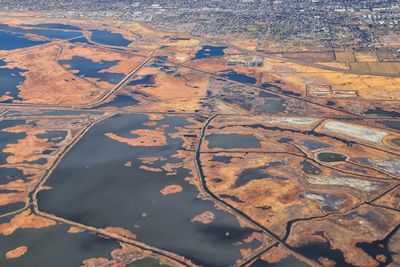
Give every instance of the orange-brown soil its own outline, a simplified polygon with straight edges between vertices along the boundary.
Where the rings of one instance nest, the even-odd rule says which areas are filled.
[[[383,206],[400,210],[400,188],[399,186],[387,194],[376,200],[374,203],[375,204]]]
[[[136,235],[128,230],[120,227],[106,227],[105,230],[111,233],[123,236],[131,239],[135,239],[136,237]]]
[[[0,194],[0,206],[4,206],[10,204],[20,202],[25,202],[25,201],[27,197],[27,193],[25,192],[20,192],[16,193],[4,193]]]
[[[155,172],[162,172],[162,169],[148,166],[144,165],[140,165],[142,166],[138,166],[140,167],[138,168],[146,171]]]
[[[202,161],[205,166],[204,170],[208,186],[212,191],[225,201],[237,208],[243,211],[257,221],[281,236],[285,235],[286,223],[293,219],[304,218],[321,215],[326,213],[323,208],[324,202],[324,196],[334,196],[340,199],[340,205],[335,208],[343,211],[359,202],[362,195],[358,194],[358,198],[348,194],[344,191],[331,192],[330,187],[316,186],[308,186],[305,189],[303,185],[304,181],[298,176],[301,172],[298,167],[303,160],[302,158],[282,155],[269,154],[265,155],[248,153],[248,154],[232,154],[228,155],[234,157],[229,165],[205,160],[213,158],[209,155],[202,155]],[[247,182],[242,182],[238,178],[245,170],[262,169],[265,165],[267,168],[264,175],[257,179],[251,179]],[[276,167],[272,167],[279,162],[282,162]],[[250,173],[247,178],[252,178]]]
[[[48,227],[56,224],[56,222],[52,220],[41,217],[31,213],[29,210],[25,210],[14,217],[7,223],[0,224],[0,234],[5,235],[10,235],[14,233],[17,229],[27,229],[31,228],[38,229]]]
[[[148,97],[157,101],[156,103],[150,102],[143,105],[145,110],[150,111],[154,110],[155,111],[180,110],[193,111],[199,109],[201,98],[205,97],[209,78],[209,76],[205,74],[185,68],[177,67],[168,63],[164,63],[173,73],[168,74],[155,67],[147,66],[141,69],[137,74],[139,79],[145,75],[155,75],[155,84],[151,87],[144,86],[140,85],[132,86],[132,89],[148,96]]]
[[[74,234],[79,233],[85,230],[79,227],[72,226],[68,229],[68,233]]]
[[[106,50],[99,48],[85,46],[69,45],[64,46],[58,60],[67,60],[71,59],[75,56],[79,56],[91,60],[96,63],[103,61],[118,61],[118,64],[108,69],[102,70],[101,72],[117,73],[121,73],[126,75],[133,70],[144,60],[143,57],[137,57],[126,53],[113,51],[108,49]],[[111,89],[114,85],[110,84],[110,83],[93,78],[89,78],[85,77],[84,79],[89,81],[93,83],[98,87],[105,89]],[[76,70],[71,70],[72,73],[76,72]]]
[[[29,135],[24,139],[19,140],[17,144],[10,144],[2,151],[13,155],[7,157],[7,163],[12,164],[19,163],[29,161],[35,161],[42,158],[41,152],[50,148],[52,145],[45,140],[38,138],[33,134]]]
[[[279,245],[272,248],[266,253],[264,253],[261,257],[261,259],[271,264],[273,263],[277,263],[288,257],[290,254],[287,250],[280,245]]]
[[[335,249],[339,249],[343,254],[346,261],[351,264],[359,266],[378,266],[377,260],[373,258],[360,248],[356,246],[357,243],[364,242],[370,243],[371,242],[384,239],[387,233],[397,226],[400,216],[398,212],[376,207],[363,205],[355,210],[342,215],[333,215],[326,218],[309,221],[304,221],[295,223],[288,241],[290,245],[295,247],[312,242],[324,242],[328,241],[331,247]]]
[[[206,211],[202,213],[197,215],[191,219],[192,224],[194,222],[196,222],[206,224],[211,224],[214,219],[214,213],[213,213],[209,211]]]
[[[179,185],[169,185],[165,187],[159,192],[164,196],[173,194],[181,192],[184,189]]]
[[[14,259],[22,256],[28,251],[28,247],[26,246],[21,246],[9,251],[5,254],[6,259],[11,260],[9,259]]]
[[[208,188],[221,199],[250,216],[254,220],[265,226],[279,236],[284,237],[287,232],[286,225],[294,220],[325,216],[333,212],[345,212],[367,200],[379,195],[395,184],[385,172],[396,172],[394,159],[392,155],[383,151],[357,144],[353,144],[350,150],[346,142],[336,139],[334,135],[330,136],[315,136],[305,133],[311,131],[323,121],[318,119],[281,117],[262,117],[252,118],[236,116],[215,118],[207,130],[206,137],[215,134],[233,134],[252,135],[259,140],[261,148],[216,148],[210,149],[207,141],[203,142],[201,160]],[[331,151],[344,154],[349,158],[343,162],[322,162],[317,159],[317,154],[325,151]],[[360,157],[371,158],[374,162],[372,166],[360,161]],[[229,158],[226,162],[214,160],[214,157]],[[251,151],[263,151],[263,153],[252,153]]]
[[[83,260],[82,265],[84,267],[89,267],[93,266],[106,267],[110,266],[114,267],[118,267],[125,266],[133,260],[140,259],[146,256],[150,256],[149,252],[145,251],[133,246],[121,243],[120,244],[121,248],[116,249],[111,252],[111,259],[106,258],[102,257],[98,258],[91,258]]]
[[[135,138],[130,138],[122,137],[110,132],[105,134],[108,137],[113,140],[123,143],[125,143],[131,146],[164,146],[167,144],[166,139],[166,137],[162,128],[158,128],[153,130],[145,129],[134,130],[130,133],[139,135],[139,137]]]
[[[95,87],[94,85],[79,78],[65,70],[62,66],[58,64],[58,54],[61,48],[57,45],[51,45],[44,49],[36,47],[34,52],[31,51],[23,53],[12,54],[6,58],[9,67],[17,67],[28,70],[22,74],[27,79],[18,87],[20,91],[19,95],[22,99],[22,103],[57,105],[70,105],[77,106],[87,104],[100,96],[104,92],[100,89]]]

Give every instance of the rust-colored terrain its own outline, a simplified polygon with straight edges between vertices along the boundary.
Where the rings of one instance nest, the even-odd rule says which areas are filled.
[[[11,34],[9,38],[19,38],[22,46],[14,46],[0,39],[0,266],[255,266],[400,266],[400,63],[389,60],[383,50],[372,51],[349,48],[330,51],[291,53],[290,49],[273,55],[254,50],[250,41],[243,40],[223,41],[158,31],[133,22],[44,18],[39,14],[20,14],[0,17],[0,31]]]

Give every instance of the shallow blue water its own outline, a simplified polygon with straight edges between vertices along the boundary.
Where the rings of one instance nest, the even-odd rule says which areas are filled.
[[[231,72],[220,74],[221,77],[228,78],[228,79],[242,83],[250,84],[254,84],[257,82],[256,78],[240,73],[238,73],[234,71],[229,71]]]
[[[141,76],[133,80],[128,83],[128,86],[135,86],[140,85],[143,87],[149,87],[154,86],[156,77],[156,74],[151,74],[147,75]]]
[[[10,50],[24,48],[30,47],[47,43],[47,41],[34,41],[27,38],[22,34],[0,31],[0,50]]]
[[[204,266],[232,266],[240,257],[240,248],[256,248],[260,243],[256,241],[249,244],[239,243],[254,231],[246,227],[242,228],[234,216],[216,208],[212,201],[197,198],[198,192],[197,188],[185,181],[185,177],[191,176],[188,168],[176,167],[176,173],[143,171],[139,166],[144,163],[139,158],[154,157],[162,157],[153,163],[152,167],[159,168],[167,164],[180,164],[183,159],[174,157],[183,144],[181,139],[170,137],[178,128],[190,125],[183,116],[167,116],[152,126],[144,125],[149,121],[146,115],[123,114],[111,117],[94,125],[65,156],[46,183],[54,189],[38,192],[39,205],[42,210],[82,223],[99,227],[114,226],[122,227],[135,233],[138,240],[150,245],[183,255],[197,264]],[[110,132],[122,137],[132,137],[132,129],[153,129],[164,126],[167,135],[168,145],[152,147],[131,146],[108,138],[105,134]],[[205,211],[212,211],[216,217],[210,224],[190,222],[193,217]],[[184,190],[175,194],[164,196],[160,193],[161,189],[170,184],[180,185]],[[132,161],[132,166],[123,166],[128,161]]]
[[[30,34],[34,34],[40,36],[49,38],[62,39],[68,39],[80,36],[82,35],[82,32],[78,31],[69,31],[45,29],[25,29],[17,27],[9,26],[5,24],[0,24],[0,30],[9,32],[9,33]]]
[[[207,46],[203,46],[196,54],[194,58],[194,60],[206,58],[221,56],[225,55],[225,54],[224,50],[228,47],[222,46],[213,46],[205,45]]]
[[[90,37],[93,42],[106,45],[115,46],[127,47],[131,42],[130,40],[124,38],[122,34],[118,33],[112,33],[111,31],[105,30],[91,30],[92,34]]]
[[[24,26],[34,27],[39,28],[59,29],[66,30],[81,30],[81,28],[79,27],[65,24],[55,23],[43,23],[39,24],[25,24]]]
[[[8,68],[0,68],[0,96],[2,96],[7,95],[12,97],[14,99],[12,99],[1,101],[1,103],[9,103],[13,101],[11,100],[20,100],[22,99],[18,96],[19,92],[18,85],[22,84],[25,79],[25,77],[21,75],[25,72],[25,70],[17,68],[10,69]]]
[[[9,144],[16,143],[18,140],[26,137],[26,133],[22,133],[6,132],[2,130],[24,124],[25,124],[25,120],[4,120],[0,121],[0,165],[6,164],[7,162],[7,157],[11,154],[3,152],[4,148]]]
[[[86,259],[99,257],[110,258],[111,251],[120,247],[117,241],[111,239],[107,239],[85,231],[73,234],[67,233],[69,226],[61,224],[56,224],[48,227],[37,229],[18,229],[10,235],[0,235],[0,266],[5,267],[25,266],[34,267],[41,267],[54,266],[61,267],[82,266],[82,261]],[[25,254],[14,259],[7,260],[4,255],[8,251],[16,248],[20,246],[27,246],[28,250]],[[11,220],[11,216],[4,218],[0,218],[0,223],[7,223]]]
[[[82,36],[83,37],[80,37],[69,40],[69,43],[82,43],[92,45],[94,45],[94,43],[90,42],[86,37]]]
[[[223,148],[227,149],[236,148],[257,148],[261,147],[260,141],[254,136],[253,135],[231,134],[212,134],[205,137],[208,142],[208,146],[210,149],[217,148]]]
[[[132,97],[127,95],[117,95],[113,100],[107,103],[102,104],[98,106],[96,106],[96,108],[113,107],[120,107],[134,106],[138,104],[139,102],[139,101]]]
[[[99,62],[95,62],[89,59],[79,56],[75,56],[71,59],[67,60],[60,60],[58,64],[65,65],[69,65],[68,70],[74,70],[78,71],[75,75],[82,77],[94,78],[114,84],[118,84],[125,76],[121,73],[116,73],[104,72],[102,71],[117,65],[119,62],[118,60],[108,61],[104,60]]]
[[[52,30],[45,29],[33,29],[28,31],[27,33],[29,33],[45,37],[49,38],[60,39],[69,39],[77,37],[82,35],[82,33],[81,32],[73,31]]]

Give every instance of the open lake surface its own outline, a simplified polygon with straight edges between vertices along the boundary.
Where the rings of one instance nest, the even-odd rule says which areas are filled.
[[[195,60],[200,59],[214,57],[226,55],[225,54],[224,50],[228,47],[224,46],[215,46],[205,45],[207,46],[203,46],[196,54],[194,58]]]
[[[94,78],[114,84],[117,84],[126,76],[122,73],[113,73],[103,71],[106,70],[119,64],[118,60],[109,61],[103,60],[99,62],[95,62],[91,60],[84,57],[78,56],[73,56],[72,59],[64,60],[59,60],[59,64],[64,65],[68,65],[67,69],[77,71],[76,74],[77,76],[89,78]]]
[[[210,149],[217,148],[231,149],[232,148],[260,148],[261,146],[260,142],[256,137],[252,135],[232,134],[211,134],[206,137],[206,140],[208,140],[208,146]]]
[[[127,47],[131,42],[131,41],[123,37],[123,35],[119,33],[112,33],[111,31],[105,30],[92,30],[91,33],[90,39],[94,42],[100,44],[114,46]]]
[[[13,101],[14,100],[20,100],[22,99],[18,96],[19,92],[18,85],[20,85],[25,81],[25,77],[21,75],[25,72],[25,70],[18,68],[0,68],[0,96],[7,95],[11,97],[11,98],[1,101],[0,102],[5,103],[9,103]]]
[[[5,267],[25,266],[34,267],[53,266],[62,267],[81,266],[83,260],[91,258],[97,258],[99,257],[110,258],[111,251],[119,247],[118,243],[114,240],[103,238],[85,231],[80,233],[72,234],[67,232],[69,227],[61,224],[57,224],[49,227],[38,229],[17,229],[13,234],[5,236],[0,235],[0,266]],[[23,256],[10,260],[6,260],[5,255],[7,251],[14,249],[21,246],[28,246],[28,251]],[[0,218],[0,223],[7,223],[11,217]]]
[[[154,126],[142,125],[148,121],[147,115],[117,115],[96,124],[87,133],[65,156],[45,183],[53,189],[39,192],[38,197],[39,207],[44,211],[68,219],[85,224],[104,228],[108,226],[122,227],[136,234],[138,240],[155,247],[171,251],[184,256],[198,264],[206,266],[230,266],[241,258],[239,249],[259,247],[260,243],[255,241],[248,244],[239,243],[255,230],[248,228],[242,228],[234,216],[215,208],[213,201],[197,199],[198,189],[186,181],[184,177],[191,177],[190,170],[183,168],[175,169],[176,173],[169,174],[165,171],[155,172],[146,171],[139,168],[142,163],[141,158],[151,157],[164,158],[156,161],[151,167],[159,168],[168,163],[182,163],[182,158],[171,157],[182,147],[183,140],[167,136],[168,145],[156,147],[134,147],[108,138],[105,133],[111,132],[123,137],[132,138],[136,136],[130,132],[136,129],[153,129],[166,124],[166,134],[177,132],[176,128],[190,124],[182,116],[167,116]],[[193,217],[209,210],[215,215],[211,223],[190,222]],[[175,194],[163,196],[160,192],[166,185],[180,185],[184,190]],[[129,167],[123,166],[129,161],[133,164]]]
[[[1,31],[0,32],[0,50],[9,50],[25,48],[31,47],[36,45],[40,45],[48,42],[46,41],[35,41],[28,38],[25,35],[16,33]]]

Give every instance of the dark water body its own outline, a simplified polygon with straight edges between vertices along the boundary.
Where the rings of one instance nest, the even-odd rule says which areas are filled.
[[[3,103],[9,103],[13,101],[14,100],[20,100],[22,99],[18,96],[19,92],[18,85],[20,85],[25,81],[25,77],[21,75],[25,72],[25,70],[18,68],[8,69],[10,68],[0,68],[0,96],[7,95],[8,95],[14,98],[12,99],[1,101]]]
[[[227,164],[228,164],[232,161],[230,160],[234,157],[226,156],[218,156],[214,155],[212,159],[212,161],[217,162],[221,162]]]
[[[87,110],[89,111],[81,110],[43,110],[40,114],[40,115],[45,116],[63,116],[90,115],[101,115],[105,113],[100,111]]]
[[[345,267],[354,266],[352,265],[347,263],[344,258],[343,254],[340,250],[336,249],[332,249],[328,243],[325,243],[313,242],[311,243],[305,244],[299,247],[293,247],[292,249],[296,252],[304,256],[317,262],[320,262],[317,260],[321,257],[327,258],[336,262],[336,266]]]
[[[136,91],[132,91],[134,92],[130,92],[135,95],[139,95],[146,98],[148,97],[148,95],[141,92]]]
[[[46,150],[45,149],[42,153],[42,154],[47,155],[51,154],[54,150],[50,149]]]
[[[123,107],[134,106],[138,104],[139,102],[139,101],[132,97],[127,95],[117,95],[112,101],[96,106],[96,108],[113,107],[117,107],[119,108]]]
[[[7,184],[11,182],[19,179],[26,180],[30,178],[32,176],[28,175],[25,175],[21,170],[14,168],[12,168],[0,167],[0,185]],[[1,135],[1,131],[0,133]]]
[[[168,163],[180,163],[182,159],[171,157],[183,144],[183,140],[171,138],[167,133],[168,145],[160,147],[133,147],[106,137],[104,133],[111,132],[124,137],[132,137],[131,131],[137,129],[152,129],[165,125],[170,126],[164,130],[170,134],[176,131],[176,127],[182,127],[190,124],[181,116],[167,116],[155,126],[146,126],[142,124],[148,122],[147,116],[127,114],[117,115],[96,124],[86,134],[65,156],[49,178],[46,184],[54,189],[39,192],[38,199],[41,209],[56,215],[85,224],[100,227],[114,226],[126,228],[136,234],[138,240],[150,245],[180,254],[203,266],[230,266],[241,257],[239,248],[256,247],[259,243],[235,245],[253,232],[248,228],[241,228],[234,216],[216,209],[211,201],[197,199],[198,190],[183,179],[191,174],[187,169],[176,169],[176,174],[169,175],[165,172],[150,172],[139,169],[142,157],[163,157],[167,159],[154,162],[153,167],[160,167]],[[211,224],[191,223],[192,217],[209,210],[215,214],[214,220]],[[177,184],[183,188],[182,192],[166,196],[161,195],[160,190],[170,184]],[[123,165],[128,161],[132,162],[131,168]]]
[[[34,164],[43,165],[47,163],[47,159],[45,158],[39,158],[39,159],[32,161],[24,161],[24,163]]]
[[[339,162],[346,161],[347,157],[347,156],[344,155],[339,153],[329,152],[322,152],[317,154],[317,158],[319,161],[326,162]]]
[[[22,34],[18,34],[14,33],[0,31],[0,50],[10,50],[24,48],[30,47],[47,43],[47,41],[37,41],[31,40],[27,38]]]
[[[270,131],[278,131],[284,133],[297,133],[302,134],[306,136],[323,137],[328,137],[335,140],[339,141],[345,144],[349,147],[351,147],[356,142],[346,140],[338,137],[328,136],[325,134],[316,132],[311,130],[309,131],[297,130],[288,128],[284,128],[275,126],[268,126],[261,124],[253,124],[251,125],[243,125],[242,127],[254,129],[258,129],[258,128]],[[291,138],[281,138],[280,141],[282,141],[290,139]],[[222,129],[229,127],[230,126],[223,126],[219,128]]]
[[[384,125],[389,128],[397,130],[400,130],[400,121],[378,121],[376,122]]]
[[[278,267],[307,267],[308,265],[298,260],[294,257],[290,255],[288,257],[284,259],[277,263],[268,263],[260,259],[257,260],[249,266],[253,267],[271,267],[269,266]]]
[[[375,115],[383,117],[390,117],[399,118],[400,116],[400,112],[394,111],[390,111],[384,110],[384,109],[380,107],[375,107],[377,108],[367,110],[365,113],[365,114],[370,115]]]
[[[82,32],[78,31],[65,31],[61,30],[45,29],[25,29],[17,27],[9,26],[5,24],[0,24],[0,30],[6,31],[11,33],[26,34],[32,34],[40,36],[49,38],[62,39],[68,39],[77,37],[82,35]]]
[[[293,139],[291,138],[281,138],[277,141],[280,143],[289,143],[293,141]]]
[[[87,110],[39,110],[38,114],[37,112],[26,113],[22,110],[9,110],[6,115],[9,116],[70,116],[91,115],[101,115],[105,113],[101,111]]]
[[[18,190],[14,190],[0,189],[0,194],[9,193],[15,193],[20,192]]]
[[[78,72],[74,74],[81,77],[95,78],[113,84],[117,84],[126,76],[121,73],[117,73],[103,72],[103,71],[119,64],[119,60],[109,61],[104,60],[99,62],[95,62],[89,59],[83,57],[77,56],[73,56],[73,58],[69,60],[60,60],[58,64],[65,65],[69,65],[68,70],[77,70]]]
[[[9,205],[0,206],[0,215],[10,213],[8,212],[13,212],[23,208],[25,205],[25,203],[23,202],[16,202],[18,203],[7,204]],[[0,238],[1,239],[1,236]],[[1,241],[0,242],[1,244]]]
[[[68,131],[58,130],[48,130],[50,131],[46,131],[46,133],[41,134],[37,134],[36,137],[44,139],[49,139],[47,140],[51,142],[57,144],[61,142],[67,137]]]
[[[237,203],[246,203],[243,201],[239,198],[237,196],[225,194],[221,194],[220,197],[225,199],[229,199]]]
[[[326,105],[331,106],[333,106],[337,104],[333,101],[330,100],[326,102]]]
[[[257,82],[256,78],[240,73],[238,73],[234,71],[231,71],[227,73],[220,74],[220,76],[237,82],[248,84],[254,84]]]
[[[210,180],[213,182],[216,183],[220,183],[224,180],[220,178],[215,178]]]
[[[217,148],[223,148],[227,149],[236,148],[258,148],[262,147],[260,142],[256,137],[252,135],[230,134],[212,134],[205,137],[208,142],[208,146],[210,149]]]
[[[7,61],[6,63],[3,59],[0,59],[0,67],[5,66],[7,65]]]
[[[100,44],[114,46],[127,47],[132,42],[129,40],[124,38],[122,34],[118,33],[112,33],[111,31],[105,30],[91,30],[91,34],[92,33],[90,37],[93,42]]]
[[[82,43],[92,45],[94,45],[94,43],[90,42],[86,37],[82,36],[83,37],[80,37],[69,40],[69,43]]]
[[[21,125],[25,124],[25,120],[3,120],[1,121],[0,122],[0,165],[5,164],[7,163],[6,158],[11,154],[3,152],[3,151],[9,143],[10,144],[17,143],[18,140],[26,137],[26,133],[15,133],[5,132],[2,130],[9,128],[19,125]]]
[[[19,229],[9,236],[4,236],[0,235],[0,266],[5,267],[25,266],[34,267],[54,266],[61,267],[81,266],[83,260],[90,258],[96,258],[101,257],[110,258],[110,252],[119,247],[118,243],[110,239],[106,239],[87,232],[82,232],[74,234],[67,233],[69,227],[60,224],[45,228],[37,229]],[[28,250],[26,254],[17,258],[9,260],[5,259],[5,253],[20,246],[27,246]],[[7,217],[7,220],[1,217],[0,223],[5,223],[10,221],[11,217]]]
[[[297,97],[299,97],[302,95],[298,93],[297,93],[287,90],[280,89],[280,92],[286,95]]]
[[[23,26],[33,27],[38,28],[46,28],[53,29],[70,30],[81,30],[81,28],[79,27],[65,24],[57,23],[41,23],[39,24],[24,24]]]
[[[286,95],[298,97],[302,96],[301,95],[301,94],[293,92],[288,90],[284,90],[280,87],[267,82],[265,82],[261,85],[263,89],[270,89],[275,90],[282,93]]]
[[[306,160],[305,159],[302,163],[301,161],[302,170],[306,173],[310,174],[317,175],[321,173],[322,173],[321,169],[317,167],[310,162]]]
[[[225,54],[224,50],[228,47],[224,46],[213,46],[205,45],[207,46],[203,46],[199,51],[198,50],[194,58],[194,60],[196,60],[206,58],[221,56],[225,55]]]
[[[237,180],[235,182],[234,188],[239,187],[244,185],[253,180],[266,179],[272,179],[287,180],[287,178],[278,176],[272,175],[268,173],[268,169],[276,167],[280,167],[288,164],[285,162],[271,162],[264,165],[266,166],[261,167],[246,169],[239,175]]]
[[[361,249],[367,253],[369,255],[374,258],[375,258],[380,255],[384,255],[386,259],[382,262],[380,262],[379,266],[387,266],[392,263],[393,263],[393,257],[391,252],[389,248],[389,241],[390,243],[392,237],[398,232],[400,228],[400,224],[389,234],[383,239],[381,240],[377,240],[370,243],[365,242],[361,242],[356,244],[356,247]]]
[[[155,74],[151,74],[147,75],[141,76],[131,81],[126,85],[131,86],[136,86],[140,85],[142,87],[153,87],[155,84],[155,79],[157,75]]]
[[[332,147],[332,146],[326,143],[320,142],[321,141],[317,141],[310,139],[308,139],[303,141],[304,146],[308,148],[307,149],[311,151],[319,149],[329,148]]]
[[[27,33],[34,34],[40,36],[49,38],[54,39],[64,39],[62,40],[68,39],[75,38],[82,35],[82,33],[80,32],[67,31],[57,30],[38,29],[34,29],[32,30],[27,30]]]
[[[159,261],[159,260],[152,258],[145,258],[133,262],[125,266],[128,267],[166,267],[169,265],[161,264]]]

